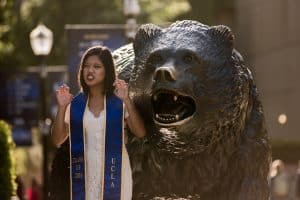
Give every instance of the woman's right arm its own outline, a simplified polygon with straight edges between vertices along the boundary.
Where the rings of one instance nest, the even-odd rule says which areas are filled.
[[[62,85],[56,92],[56,96],[58,104],[58,110],[52,128],[51,135],[52,141],[56,147],[60,146],[65,140],[67,138],[68,134],[68,126],[66,122],[65,121],[66,116],[66,112],[68,109],[68,107],[71,102],[73,98],[73,96],[69,91],[69,87],[65,85]]]

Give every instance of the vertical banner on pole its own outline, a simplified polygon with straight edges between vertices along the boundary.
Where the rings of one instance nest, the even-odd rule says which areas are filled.
[[[13,72],[1,72],[0,78],[1,82],[0,93],[0,109],[1,111],[0,118],[5,120],[12,125],[12,131],[14,142],[19,146],[26,146],[32,144],[31,127],[38,125],[39,102],[38,104],[39,96],[39,87],[38,82],[39,78],[39,74],[35,73]]]
[[[0,76],[1,85],[0,86],[0,118],[12,125],[12,132],[14,141],[17,146],[27,146],[32,144],[32,134],[31,129],[34,127],[38,127],[38,121],[39,121],[42,108],[42,100],[40,78],[40,67],[29,67],[25,70],[13,71],[1,71]],[[67,77],[66,74],[66,66],[50,66],[45,69],[48,71],[46,88],[48,92],[46,94],[46,105],[47,109],[46,111],[47,117],[54,118],[57,110],[57,104],[55,95],[55,91],[62,83],[66,82]]]

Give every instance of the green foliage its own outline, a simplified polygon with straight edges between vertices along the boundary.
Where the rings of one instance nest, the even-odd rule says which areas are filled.
[[[53,31],[54,39],[54,44],[50,55],[47,62],[49,64],[64,64],[66,56],[66,49],[65,51],[66,41],[65,32],[64,28],[65,24],[105,24],[124,23],[125,21],[122,8],[122,1],[116,0],[107,1],[105,0],[94,0],[76,1],[76,2],[69,0],[37,0],[19,1],[7,0],[7,2],[4,6],[0,6],[0,70],[7,69],[14,69],[22,67],[39,64],[38,58],[34,56],[30,46],[29,35],[32,29],[36,27],[40,21]]]
[[[1,200],[10,200],[11,196],[15,195],[16,188],[15,179],[15,172],[14,165],[13,156],[12,152],[15,145],[12,139],[11,130],[8,124],[0,119],[0,187],[0,194]]]
[[[30,14],[35,13],[35,17],[31,20],[30,29],[34,28],[38,22],[42,22],[49,28],[53,31],[54,37],[54,43],[52,51],[48,63],[56,64],[60,64],[65,62],[66,54],[66,43],[65,30],[64,28],[66,24],[109,24],[124,23],[122,5],[122,1],[114,0],[109,1],[101,0],[89,0],[81,1],[63,0],[65,1],[57,0],[45,0],[42,6],[36,6],[32,7]],[[47,15],[43,14],[47,12]]]
[[[86,0],[82,1],[64,0],[29,0],[23,1],[5,0],[6,3],[0,3],[0,70],[14,69],[39,64],[38,58],[34,56],[30,46],[29,35],[32,29],[36,27],[40,21],[53,31],[54,41],[52,51],[46,63],[50,65],[56,65],[65,64],[66,54],[66,37],[64,28],[66,24],[124,24],[126,20],[123,13],[123,0]],[[213,0],[209,1],[201,0],[139,0],[141,8],[141,13],[138,19],[138,23],[158,23],[171,22],[181,19],[191,19],[198,20],[204,23],[213,24],[216,20],[216,15],[224,9],[233,9],[233,0]]]
[[[178,19],[188,19],[197,20],[203,23],[208,24],[215,24],[218,20],[218,15],[223,12],[228,12],[233,13],[234,11],[234,0],[209,0],[211,1],[203,0],[188,0],[189,3],[191,7],[192,8],[190,12],[184,14],[178,17]]]
[[[12,26],[14,24],[17,17],[15,14],[14,0],[7,0],[5,1],[1,1],[0,6],[0,69],[1,71],[4,66],[14,66],[18,65],[17,59],[14,56],[15,46],[11,36]]]
[[[139,0],[140,4],[142,12],[141,11],[141,15],[139,18],[139,22],[142,23],[149,23],[149,22],[157,24],[168,22],[171,22],[177,19],[177,17],[183,14],[187,14],[191,9],[189,2],[186,0],[176,0],[178,1],[170,0]]]

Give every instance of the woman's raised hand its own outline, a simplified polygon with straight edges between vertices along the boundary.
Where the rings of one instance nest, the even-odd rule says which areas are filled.
[[[70,91],[69,87],[65,84],[63,84],[63,85],[59,87],[56,91],[56,97],[58,104],[59,107],[67,107],[71,102],[73,98],[73,96],[70,92]]]
[[[116,79],[113,85],[115,86],[115,92],[114,90],[115,95],[121,99],[123,101],[129,100],[128,99],[128,85],[125,81],[120,79]]]

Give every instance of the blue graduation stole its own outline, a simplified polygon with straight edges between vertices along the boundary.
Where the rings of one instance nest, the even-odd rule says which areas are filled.
[[[106,120],[105,131],[105,149],[104,168],[102,184],[102,200],[119,200],[122,198],[121,183],[122,166],[123,134],[123,103],[119,98],[113,95],[105,97]],[[85,132],[83,122],[83,117],[88,100],[88,97],[83,93],[79,93],[73,100],[71,103],[70,112],[70,138],[69,136],[70,144],[70,182],[71,200],[85,200],[85,195],[86,191],[85,186],[85,146],[84,148],[85,140]]]

